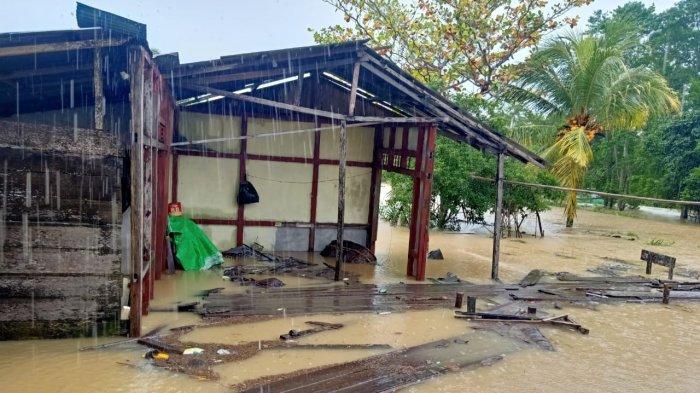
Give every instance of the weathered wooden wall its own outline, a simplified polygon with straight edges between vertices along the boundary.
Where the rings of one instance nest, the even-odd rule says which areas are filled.
[[[122,165],[117,137],[111,132],[8,121],[0,121],[0,291],[0,339],[27,337],[60,337],[88,333],[96,329],[104,332],[118,327],[122,278],[120,270],[120,236],[122,213],[121,189]]]

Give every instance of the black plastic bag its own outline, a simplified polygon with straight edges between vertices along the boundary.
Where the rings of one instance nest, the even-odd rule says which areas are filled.
[[[259,196],[254,186],[249,182],[244,180],[240,182],[237,198],[237,203],[242,205],[246,204],[257,203],[259,202]]]

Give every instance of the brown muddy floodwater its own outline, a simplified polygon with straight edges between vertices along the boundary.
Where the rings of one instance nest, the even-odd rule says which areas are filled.
[[[669,305],[651,304],[625,304],[598,306],[597,310],[571,307],[562,311],[571,315],[592,331],[586,336],[552,328],[541,329],[557,348],[556,352],[528,349],[511,353],[503,346],[505,359],[491,366],[449,374],[403,389],[409,392],[462,392],[468,390],[484,392],[602,392],[700,392],[700,303],[673,302]],[[142,358],[146,348],[133,344],[92,351],[77,351],[82,346],[113,341],[114,337],[77,339],[0,342],[0,392],[207,392],[230,391],[229,386],[249,379],[363,358],[383,352],[379,350],[266,350],[244,361],[223,364],[215,367],[221,378],[218,382],[199,380],[154,367]],[[692,280],[678,273],[678,269],[700,270],[700,226],[680,223],[664,218],[631,218],[581,210],[575,229],[563,228],[560,209],[544,214],[546,238],[504,239],[502,243],[501,278],[507,282],[518,281],[532,269],[537,268],[553,272],[567,271],[583,275],[596,275],[589,271],[603,264],[615,264],[624,268],[623,275],[644,273],[644,266],[638,258],[642,247],[677,257],[677,279]],[[273,339],[289,329],[303,329],[307,320],[344,323],[343,329],[327,331],[300,339],[300,343],[388,344],[397,349],[464,334],[470,330],[469,322],[453,318],[451,310],[438,309],[383,315],[368,313],[287,317],[244,324],[198,328],[182,337],[183,341],[230,344]],[[451,272],[470,282],[489,282],[491,239],[478,228],[462,234],[430,232],[430,249],[442,248],[445,260],[428,262],[427,277],[439,277]],[[348,269],[360,274],[364,283],[409,281],[404,275],[408,236],[408,230],[381,224],[377,249],[379,266],[351,265]],[[245,288],[222,280],[219,272],[181,272],[158,281],[152,307],[168,307],[177,301],[194,300],[199,290],[220,287],[231,292],[243,292]],[[153,312],[144,319],[144,331],[162,324],[172,327],[200,323],[199,317],[190,313]],[[279,276],[290,287],[328,284],[319,280]],[[489,337],[481,343],[498,352],[501,344],[497,338]],[[655,267],[654,276],[664,277],[665,268]],[[525,230],[531,233],[535,223],[526,222]],[[321,257],[299,254],[305,258],[317,259]]]

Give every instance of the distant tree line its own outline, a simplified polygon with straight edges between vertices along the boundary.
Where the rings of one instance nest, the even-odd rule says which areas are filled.
[[[343,14],[347,23],[313,32],[316,40],[323,43],[369,37],[370,44],[415,76],[497,130],[546,157],[552,165],[547,171],[506,160],[506,179],[528,182],[590,188],[606,191],[674,199],[700,200],[700,106],[699,1],[683,0],[662,13],[635,0],[608,13],[596,12],[589,20],[587,31],[571,30],[579,21],[567,12],[591,1],[583,0],[543,1],[479,0],[467,2],[451,0],[325,0]],[[431,224],[436,228],[454,230],[463,222],[484,223],[486,214],[494,208],[495,184],[470,177],[470,173],[491,178],[495,177],[496,159],[469,146],[438,137],[432,195]],[[568,225],[573,225],[578,195],[507,184],[504,197],[504,227],[516,234],[524,216],[548,209],[554,203],[565,202]],[[393,189],[380,214],[394,225],[405,225],[410,218],[412,183],[406,176],[390,173],[383,176]],[[619,209],[636,207],[633,201],[607,199],[605,205]],[[514,61],[514,54],[528,50],[531,54],[522,62]]]

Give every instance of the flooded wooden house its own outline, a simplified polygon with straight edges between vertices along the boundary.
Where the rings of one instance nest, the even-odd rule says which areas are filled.
[[[164,237],[155,235],[165,231],[166,212],[159,202],[167,199],[169,141],[172,137],[174,107],[168,86],[158,73],[146,41],[146,26],[132,21],[79,4],[77,10],[78,29],[74,30],[0,34],[0,292],[0,338],[27,337],[59,337],[96,332],[115,332],[119,329],[121,305],[127,305],[128,278],[132,271],[128,245],[131,239],[131,224],[125,212],[142,213],[137,220],[146,256],[143,260],[145,283],[144,299],[148,297],[148,283],[158,275],[164,258]],[[140,184],[142,195],[132,195],[131,183]],[[140,196],[139,210],[129,209]],[[142,146],[135,154],[134,144]]]
[[[177,201],[221,250],[254,241],[273,251],[318,251],[333,240],[351,240],[373,249],[376,240],[382,172],[396,172],[414,179],[409,245],[406,254],[407,275],[419,280],[425,279],[432,175],[436,136],[440,134],[499,156],[499,177],[502,181],[504,156],[543,167],[543,160],[485,125],[421,83],[362,41],[226,56],[214,60],[180,64],[177,53],[153,57],[146,40],[146,25],[79,4],[77,11],[79,30],[1,34],[0,44],[0,151],[2,208],[0,222],[0,338],[27,336],[63,336],[93,330],[109,332],[118,326],[121,307],[130,305],[131,334],[140,334],[140,316],[148,311],[148,300],[154,296],[153,283],[165,269],[167,204]],[[259,203],[237,204],[237,194],[242,181],[252,184],[259,194]],[[494,244],[497,265],[497,239]]]

